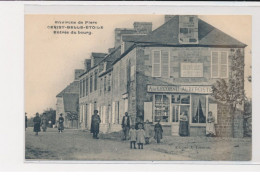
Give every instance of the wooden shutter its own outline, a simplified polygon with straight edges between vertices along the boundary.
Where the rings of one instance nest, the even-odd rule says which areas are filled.
[[[161,54],[161,77],[165,77],[168,78],[169,76],[169,52],[167,51],[162,51]]]
[[[161,52],[159,51],[153,51],[152,58],[153,56],[153,60],[152,71],[153,77],[160,77],[161,75]]]
[[[212,57],[211,62],[211,70],[212,70],[211,72],[212,78],[218,78],[219,76],[219,66],[218,68],[219,63],[218,56],[218,52],[212,52],[212,56],[210,57]]]
[[[220,77],[223,78],[227,78],[228,76],[228,65],[227,52],[221,52],[220,55]]]
[[[153,121],[152,114],[152,102],[144,102],[144,121],[149,120],[149,122],[152,122]]]

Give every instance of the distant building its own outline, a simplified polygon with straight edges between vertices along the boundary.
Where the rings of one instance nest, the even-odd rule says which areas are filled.
[[[211,110],[216,119],[216,130],[217,136],[228,137],[232,137],[234,132],[239,133],[240,125],[233,122],[229,114],[229,107],[216,101],[211,95],[212,91],[211,86],[219,79],[225,79],[227,82],[232,72],[231,63],[231,59],[234,54],[233,50],[240,49],[244,54],[244,49],[246,45],[242,43],[209,24],[193,15],[187,15],[179,16],[165,16],[165,22],[162,26],[152,31],[152,23],[136,23],[133,29],[115,29],[115,47],[110,49],[108,54],[101,60],[96,61],[92,53],[91,60],[86,62],[87,66],[84,74],[80,75],[80,90],[79,102],[80,108],[80,129],[90,128],[90,122],[94,109],[98,110],[101,117],[101,132],[112,132],[121,130],[121,124],[124,113],[128,112],[131,118],[131,124],[135,123],[138,117],[144,121],[148,120],[153,124],[160,120],[166,135],[174,135],[178,136],[180,115],[183,111],[188,114],[190,136],[205,136],[206,121],[208,116],[208,112]]]
[[[56,96],[57,101],[56,106],[56,119],[57,121],[61,113],[62,115],[63,113],[64,120],[65,118],[64,125],[67,128],[78,128],[79,99],[79,77],[84,71],[85,70],[77,69],[75,71],[75,76],[74,81],[63,90]]]

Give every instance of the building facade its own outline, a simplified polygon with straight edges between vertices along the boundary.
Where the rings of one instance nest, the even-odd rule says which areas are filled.
[[[186,112],[189,122],[189,128],[190,136],[206,136],[206,124],[209,110],[216,119],[216,132],[217,136],[228,137],[239,135],[243,123],[243,119],[232,120],[228,106],[215,100],[212,95],[212,86],[218,79],[223,79],[228,82],[232,74],[232,60],[236,50],[240,50],[243,55],[246,45],[242,43],[193,15],[185,16],[165,16],[165,23],[154,31],[148,30],[152,27],[150,23],[143,23],[143,28],[147,30],[142,30],[142,23],[135,23],[134,29],[138,27],[137,31],[141,31],[146,33],[134,33],[132,29],[130,34],[123,34],[119,33],[117,28],[116,33],[121,35],[121,46],[116,39],[116,48],[94,67],[80,77],[80,91],[87,92],[86,87],[93,87],[92,94],[88,96],[80,95],[80,107],[81,119],[85,124],[83,128],[90,128],[90,121],[94,109],[98,110],[102,119],[101,127],[101,131],[106,132],[121,131],[121,122],[125,112],[129,113],[133,125],[138,117],[143,121],[147,120],[153,124],[160,120],[165,130],[164,134],[179,136],[179,129],[180,115]],[[92,80],[88,78],[92,76]]]

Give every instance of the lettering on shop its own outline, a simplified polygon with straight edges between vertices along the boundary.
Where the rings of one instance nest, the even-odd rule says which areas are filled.
[[[149,92],[153,92],[176,93],[197,93],[208,94],[212,93],[212,89],[211,86],[158,86],[148,85],[147,87],[147,91]]]
[[[53,34],[58,35],[93,35],[94,31],[97,30],[103,30],[104,28],[104,26],[103,25],[99,25],[97,21],[68,21],[64,20],[62,21],[57,20],[53,22],[55,24],[47,25],[47,29],[51,31]]]

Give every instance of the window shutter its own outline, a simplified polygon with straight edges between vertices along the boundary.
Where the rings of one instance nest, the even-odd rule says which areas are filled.
[[[153,70],[152,74],[153,72],[153,77],[160,77],[161,75],[161,55],[160,51],[153,51],[153,56],[152,54],[153,58]]]
[[[227,78],[228,74],[228,63],[227,56],[227,52],[221,52],[220,57],[220,77],[223,78]]]
[[[212,78],[216,78],[219,77],[219,70],[218,66],[219,62],[218,57],[218,52],[212,52],[212,59],[211,63],[212,67],[211,65],[212,74],[211,72],[212,76]]]
[[[161,76],[163,77],[167,77],[168,79],[169,75],[169,52],[167,51],[162,51],[161,54]]]

